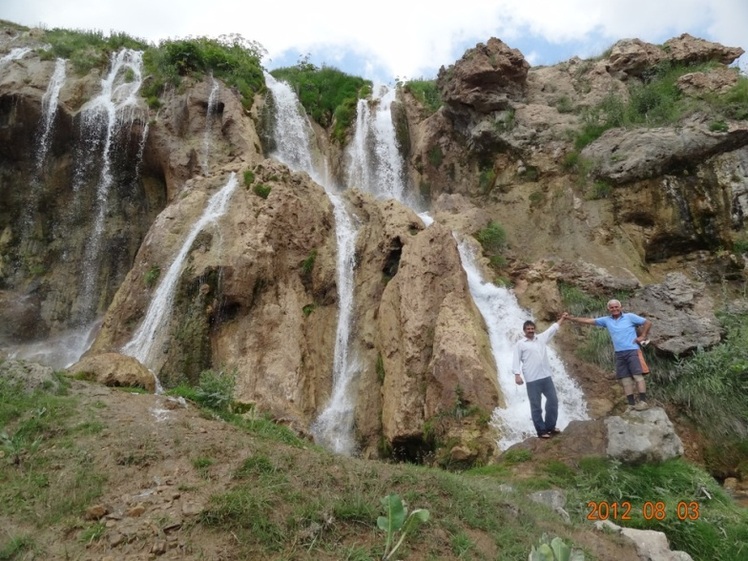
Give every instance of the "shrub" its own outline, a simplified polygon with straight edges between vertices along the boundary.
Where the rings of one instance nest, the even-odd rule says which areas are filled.
[[[243,177],[244,183],[246,187],[250,187],[254,182],[255,178],[254,172],[251,170],[247,170],[243,173]]]
[[[261,60],[266,51],[259,43],[247,40],[238,34],[222,35],[218,38],[198,37],[161,41],[158,46],[147,49],[144,54],[144,66],[151,75],[149,82],[143,89],[143,95],[147,97],[156,97],[168,86],[178,86],[184,76],[191,76],[197,78],[210,74],[234,88],[240,93],[243,105],[247,108],[251,107],[255,95],[263,90],[265,86]]]
[[[405,82],[403,89],[413,95],[430,114],[435,113],[441,107],[442,103],[441,96],[434,80],[417,79]]]
[[[161,271],[159,265],[152,265],[144,275],[144,284],[149,288],[155,285],[157,281],[160,276]]]
[[[317,250],[313,249],[307,257],[302,262],[301,267],[303,275],[308,276],[312,273],[316,259],[317,255]]]
[[[195,391],[195,400],[203,406],[218,411],[228,411],[233,400],[235,385],[235,374],[225,372],[221,370],[206,370],[200,373],[199,383]]]
[[[358,99],[370,94],[372,85],[370,81],[354,76],[349,75],[333,67],[323,66],[320,69],[303,58],[296,66],[276,69],[270,72],[276,79],[285,81],[295,90],[300,102],[312,119],[325,128],[333,127],[333,137],[340,142],[344,142],[347,131],[355,119],[355,110]]]
[[[84,74],[95,68],[106,68],[109,63],[110,53],[125,48],[137,50],[145,50],[149,48],[148,43],[143,40],[133,38],[123,33],[112,33],[106,38],[100,30],[71,30],[59,28],[55,28],[44,33],[44,40],[49,46],[46,52],[50,53],[53,58],[68,58],[77,74]]]
[[[443,160],[443,154],[440,146],[436,145],[429,149],[428,154],[428,158],[429,162],[434,168],[438,168],[441,164]]]
[[[256,183],[253,188],[253,192],[260,197],[266,200],[271,191],[271,187],[262,183]]]
[[[476,238],[489,256],[497,255],[505,247],[506,241],[506,233],[502,226],[492,220],[486,227],[482,229],[476,234]]]

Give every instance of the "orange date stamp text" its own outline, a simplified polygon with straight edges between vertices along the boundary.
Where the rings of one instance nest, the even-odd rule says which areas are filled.
[[[587,520],[630,520],[635,512],[633,505],[628,501],[588,501],[587,505],[588,511],[586,516]],[[666,503],[662,501],[646,501],[641,508],[641,515],[646,520],[665,520],[668,515],[668,509]],[[675,515],[678,520],[697,520],[701,517],[699,503],[695,501],[679,501],[675,506]]]

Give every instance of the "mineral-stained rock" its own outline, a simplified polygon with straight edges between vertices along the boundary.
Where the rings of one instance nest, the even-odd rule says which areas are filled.
[[[75,375],[84,375],[104,385],[119,387],[135,387],[144,389],[151,392],[155,391],[156,385],[153,373],[135,359],[128,356],[110,352],[88,356],[68,368],[68,372]]]

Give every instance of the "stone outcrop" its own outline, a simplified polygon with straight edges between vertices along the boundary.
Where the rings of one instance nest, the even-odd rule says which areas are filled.
[[[702,118],[698,118],[677,127],[657,128],[644,130],[630,130],[619,128],[608,130],[598,139],[583,150],[582,155],[594,164],[593,175],[616,185],[654,177],[677,174],[691,167],[694,161],[703,161],[714,155],[738,150],[748,145],[748,124],[741,122],[735,123],[726,132],[712,132],[709,128],[709,122]]]
[[[640,559],[648,561],[693,561],[691,556],[685,552],[677,550],[671,550],[666,536],[663,532],[622,527],[608,520],[595,522],[595,527],[602,531],[609,532],[615,532],[634,544]]]
[[[608,71],[615,74],[621,73],[625,76],[641,77],[659,64],[664,62],[680,64],[694,64],[715,61],[725,65],[731,64],[745,52],[742,48],[726,46],[694,37],[688,34],[683,34],[678,37],[670,39],[660,46],[645,42],[638,39],[627,39],[620,41],[613,45],[608,56]]]
[[[606,453],[608,457],[616,459],[625,464],[635,464],[660,462],[679,457],[683,455],[683,444],[675,432],[673,426],[664,410],[659,407],[652,407],[644,411],[632,411],[622,416],[611,416],[604,420],[607,431],[607,444]]]
[[[67,369],[70,374],[90,379],[107,386],[116,387],[127,387],[140,388],[153,393],[156,389],[156,381],[153,374],[144,366],[134,358],[116,353],[101,353],[84,358]]]
[[[652,332],[652,342],[657,349],[679,356],[701,349],[710,348],[720,342],[722,334],[719,322],[714,313],[715,306],[712,299],[705,291],[705,284],[689,280],[683,273],[674,272],[667,275],[663,283],[649,285],[636,293],[627,303],[629,310],[645,314],[656,327]]]
[[[627,411],[621,414],[599,419],[570,422],[561,435],[556,436],[558,444],[554,449],[563,450],[562,459],[566,462],[573,463],[582,458],[594,456],[610,458],[629,465],[648,463],[658,463],[682,456],[684,452],[683,444],[667,414],[662,407],[652,407],[643,411]],[[520,449],[529,449],[541,459],[545,457],[553,457],[556,452],[547,449],[547,443],[539,439],[530,439],[526,441],[512,446],[507,450]]]

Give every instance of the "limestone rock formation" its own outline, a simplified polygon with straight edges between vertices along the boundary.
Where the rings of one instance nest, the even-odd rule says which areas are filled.
[[[67,369],[72,375],[81,375],[94,380],[106,386],[140,388],[153,393],[156,388],[155,378],[151,372],[134,358],[116,353],[101,353],[84,358]]]
[[[623,416],[613,416],[606,419],[605,424],[607,431],[607,455],[626,464],[638,464],[648,462],[662,462],[666,460],[683,456],[683,444],[675,432],[673,426],[664,410],[659,407],[652,407],[644,411],[632,411]]]

